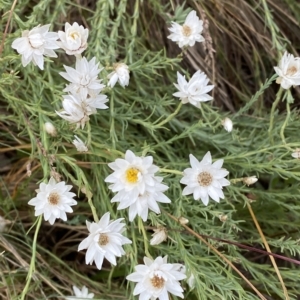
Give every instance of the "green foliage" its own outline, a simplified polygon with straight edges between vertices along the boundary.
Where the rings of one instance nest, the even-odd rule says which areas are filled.
[[[125,278],[148,252],[152,257],[168,255],[170,263],[184,263],[188,276],[193,273],[197,279],[193,290],[183,281],[186,299],[260,299],[249,285],[219,257],[202,242],[169,217],[168,213],[178,218],[182,216],[189,220],[188,226],[197,233],[262,249],[264,245],[245,204],[252,198],[251,206],[273,252],[295,259],[299,258],[300,195],[299,191],[300,173],[299,161],[290,156],[294,149],[300,148],[298,110],[292,103],[300,91],[282,91],[275,83],[272,66],[276,65],[286,42],[266,1],[249,1],[252,12],[256,11],[266,23],[266,30],[276,52],[270,55],[255,48],[251,55],[258,56],[245,74],[238,62],[233,66],[222,49],[222,43],[217,44],[215,57],[221,66],[213,77],[215,85],[219,83],[217,99],[233,94],[232,102],[226,107],[235,107],[234,111],[226,112],[209,101],[198,109],[189,104],[182,105],[171,95],[175,92],[176,72],[180,71],[190,77],[200,65],[209,73],[214,66],[204,62],[205,51],[198,45],[203,57],[200,63],[187,63],[187,58],[193,54],[192,49],[180,54],[178,46],[166,40],[170,20],[183,21],[190,8],[202,10],[212,24],[215,19],[221,28],[231,29],[215,17],[210,4],[201,3],[190,7],[191,1],[172,10],[175,1],[104,0],[92,1],[87,6],[70,1],[21,1],[17,2],[11,22],[11,32],[7,35],[0,63],[1,130],[0,135],[1,153],[7,153],[10,167],[1,180],[1,206],[4,217],[12,222],[7,231],[0,236],[0,243],[4,250],[0,258],[1,292],[5,299],[21,299],[22,292],[26,289],[28,299],[54,299],[71,294],[71,285],[86,285],[100,299],[132,299],[133,284],[127,282]],[[122,61],[130,66],[130,85],[124,89],[118,85],[104,90],[109,99],[109,110],[98,110],[85,128],[76,131],[76,135],[88,142],[89,150],[88,154],[78,154],[72,144],[74,129],[54,112],[60,110],[66,82],[58,73],[63,71],[63,65],[74,66],[75,58],[66,56],[60,49],[58,59],[46,59],[44,72],[31,64],[23,69],[19,56],[11,47],[12,42],[23,31],[37,25],[51,23],[54,31],[60,30],[66,21],[88,24],[90,29],[89,45],[84,54],[90,60],[94,55],[104,68],[99,75],[105,82],[114,62]],[[158,216],[151,212],[147,222],[136,221],[129,223],[127,210],[117,211],[117,205],[109,202],[113,196],[104,180],[111,172],[107,164],[122,156],[128,148],[138,155],[153,155],[155,164],[161,168],[161,175],[170,187],[167,194],[173,203],[160,205],[164,212]],[[83,252],[77,253],[78,244],[87,234],[85,220],[93,220],[91,205],[99,217],[109,210],[113,218],[124,217],[127,224],[127,236],[134,242],[124,247],[127,254],[119,259],[116,268],[106,264],[101,272],[93,266],[85,266]],[[207,151],[211,151],[213,160],[224,158],[224,166],[229,172],[230,186],[224,188],[225,199],[218,203],[211,201],[207,207],[190,197],[182,196],[181,171],[189,166],[189,153],[201,159]],[[52,226],[43,221],[38,233],[33,209],[26,204],[33,197],[39,182],[47,181],[54,172],[60,174],[63,180],[73,185],[79,200],[73,214],[69,214],[67,223],[57,222]],[[247,251],[233,244],[207,239],[210,243],[235,265],[264,296],[274,299],[284,299],[282,287],[273,267],[267,257],[252,251]],[[298,266],[276,259],[291,300],[296,299],[299,292]],[[157,246],[150,246],[149,241],[153,228],[164,224],[171,239]],[[51,137],[44,131],[44,124],[51,120],[58,132],[57,137]],[[233,120],[234,130],[230,134],[223,129],[221,122],[226,116]],[[231,76],[237,77],[237,87],[233,88],[230,82],[224,84],[222,67]],[[260,179],[254,186],[246,186],[238,179],[255,175]],[[295,1],[285,1],[291,10],[300,12],[300,8]],[[9,11],[11,3],[5,0],[0,7],[5,12]],[[8,18],[7,13],[0,24],[3,34]],[[33,273],[31,283],[25,287],[28,271]],[[265,60],[265,70],[259,71],[261,62]],[[224,9],[225,1],[216,1]],[[245,55],[245,62],[253,57]],[[270,98],[274,107],[268,107]],[[279,91],[275,101],[274,92]],[[87,197],[90,191],[92,198]]]

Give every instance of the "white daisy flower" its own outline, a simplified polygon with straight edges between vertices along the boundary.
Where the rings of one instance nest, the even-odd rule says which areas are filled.
[[[75,95],[80,95],[82,99],[86,99],[88,94],[95,93],[95,90],[99,90],[103,89],[106,85],[100,84],[101,80],[97,78],[99,73],[103,68],[99,69],[98,67],[99,63],[96,64],[96,58],[94,57],[89,61],[84,57],[82,58],[76,58],[76,64],[75,69],[64,65],[66,72],[60,72],[59,74],[64,78],[70,82],[63,91],[69,92]]]
[[[37,191],[37,196],[28,202],[29,205],[35,206],[35,216],[40,216],[38,215],[44,214],[45,221],[49,221],[50,224],[53,225],[56,219],[62,219],[63,221],[67,221],[67,217],[66,212],[70,213],[74,211],[70,208],[78,203],[72,198],[77,195],[76,194],[68,191],[70,191],[72,187],[71,185],[66,185],[64,181],[56,183],[55,179],[52,176],[47,184],[41,182]]]
[[[298,57],[295,58],[292,54],[285,52],[283,56],[280,61],[278,66],[274,68],[279,77],[277,78],[276,83],[280,84],[283,89],[288,89],[292,86],[295,86],[300,85],[300,58]]]
[[[167,37],[178,44],[180,48],[184,47],[185,46],[194,46],[195,42],[203,42],[204,38],[201,34],[203,30],[203,21],[198,18],[196,14],[196,11],[192,10],[188,15],[183,25],[182,26],[175,22],[172,22],[172,27],[168,29],[171,31],[171,34]]]
[[[117,195],[112,198],[111,202],[120,202],[120,203],[117,209],[119,210],[124,209],[129,207],[129,221],[133,221],[137,215],[141,217],[143,221],[146,221],[148,217],[149,209],[160,215],[160,209],[157,202],[166,203],[170,203],[171,201],[167,196],[163,194],[169,187],[161,183],[163,179],[162,177],[154,176],[155,182],[154,186],[147,186],[145,192],[136,196],[131,193],[128,193],[123,190],[119,191]]]
[[[158,298],[161,300],[168,300],[169,298],[168,292],[174,295],[179,297],[184,298],[183,294],[183,290],[178,280],[186,279],[186,275],[179,270],[183,267],[181,264],[173,264],[167,263],[167,255],[163,259],[160,255],[154,261],[144,256],[144,261],[145,265],[137,265],[135,268],[136,272],[132,273],[125,278],[130,281],[137,282],[137,284],[133,292],[133,295],[140,295],[139,298],[141,300],[154,300]]]
[[[74,135],[75,138],[72,143],[74,144],[77,150],[77,151],[82,152],[87,152],[88,150],[88,149],[85,143],[79,138],[77,137],[79,136]]]
[[[76,124],[76,129],[80,127],[81,126],[82,130],[84,127],[86,122],[89,121],[89,115],[93,114],[94,110],[83,102],[82,102],[80,98],[74,95],[65,95],[64,97],[63,95],[63,100],[62,104],[63,106],[63,110],[56,112],[60,117],[66,120],[72,124]]]
[[[49,28],[51,24],[47,25],[41,26],[39,25],[31,30],[30,31],[26,30],[22,32],[22,37],[17,39],[13,41],[12,46],[13,49],[17,50],[18,53],[22,55],[22,64],[24,68],[32,61],[34,65],[37,65],[42,71],[44,67],[44,56],[53,57],[57,57],[56,53],[52,50],[60,48],[56,43],[56,41],[58,38],[58,34],[54,32],[49,32]]]
[[[233,128],[233,124],[230,118],[226,117],[222,122],[222,124],[224,128],[227,132],[231,132]]]
[[[157,245],[167,240],[168,237],[167,230],[165,227],[161,226],[152,230],[155,232],[152,235],[152,239],[150,241],[150,245],[155,246],[153,245]]]
[[[107,76],[109,80],[109,81],[107,85],[111,87],[114,87],[118,80],[119,82],[119,84],[123,87],[128,86],[130,77],[129,74],[129,70],[127,65],[123,63],[117,63],[113,65],[114,71]]]
[[[83,286],[81,290],[78,287],[74,286],[73,285],[73,289],[75,296],[71,296],[65,297],[65,300],[69,300],[82,299],[80,300],[89,299],[93,299],[94,297],[94,293],[88,293],[88,290],[86,286]]]
[[[183,76],[177,71],[177,76],[178,84],[174,83],[175,87],[180,91],[175,93],[172,96],[179,97],[183,104],[185,104],[189,102],[193,105],[199,108],[201,102],[205,102],[214,99],[210,95],[206,94],[213,89],[214,85],[207,85],[209,81],[205,73],[198,70],[187,83],[185,76]]]
[[[111,183],[108,188],[115,192],[121,192],[125,195],[130,199],[136,199],[139,195],[143,195],[148,187],[153,187],[157,184],[157,180],[155,180],[154,175],[159,169],[157,166],[153,165],[153,156],[141,157],[137,157],[131,150],[127,150],[125,154],[125,159],[116,159],[115,162],[107,164],[109,167],[115,171],[112,174],[105,178],[105,182]]]
[[[84,28],[81,24],[80,27],[77,22],[75,22],[71,25],[67,22],[66,21],[65,28],[65,32],[63,31],[58,31],[58,36],[60,40],[61,41],[56,41],[59,46],[59,47],[65,50],[66,54],[71,55],[77,55],[82,53],[87,47],[87,41],[89,33],[89,30]]]
[[[220,198],[224,200],[224,195],[221,187],[230,185],[230,183],[227,179],[223,178],[230,173],[225,169],[221,168],[223,164],[223,159],[218,160],[212,164],[212,160],[210,152],[207,152],[200,163],[191,153],[190,156],[190,163],[192,168],[188,168],[184,170],[184,177],[179,181],[187,186],[183,190],[182,194],[185,195],[193,194],[194,199],[197,200],[201,199],[204,205],[208,205],[210,196],[214,201],[219,202]]]
[[[104,258],[106,258],[111,264],[116,265],[116,257],[120,257],[125,254],[125,252],[122,247],[123,245],[132,243],[129,239],[123,236],[122,233],[125,229],[124,227],[126,224],[120,222],[124,219],[122,218],[118,219],[114,221],[110,221],[110,213],[106,212],[102,217],[98,223],[85,221],[90,235],[86,238],[79,244],[78,251],[85,249],[87,249],[86,256],[86,264],[92,264],[94,260],[96,265],[99,270],[103,267],[102,266]]]

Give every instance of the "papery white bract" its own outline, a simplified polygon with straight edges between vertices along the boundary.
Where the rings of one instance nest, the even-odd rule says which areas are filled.
[[[87,152],[88,150],[88,149],[84,142],[79,138],[75,135],[74,136],[75,138],[72,143],[74,144],[77,150],[77,151],[82,152]]]
[[[229,174],[229,173],[226,169],[222,168],[223,163],[222,159],[212,163],[212,160],[210,152],[207,152],[200,163],[191,153],[190,156],[190,163],[192,168],[188,168],[184,170],[184,177],[179,181],[187,186],[183,190],[182,194],[185,195],[193,194],[194,199],[197,200],[201,199],[204,205],[208,205],[210,196],[214,201],[219,202],[220,198],[224,200],[224,195],[221,187],[230,185],[230,183],[227,179],[223,178]]]
[[[75,22],[71,25],[67,22],[66,21],[65,27],[65,31],[58,31],[58,34],[60,41],[56,41],[59,46],[59,47],[65,50],[66,54],[71,55],[77,55],[82,53],[87,47],[87,40],[89,32],[89,30],[84,28],[81,24],[80,27],[77,22]]]
[[[35,198],[31,199],[28,203],[30,205],[35,206],[35,216],[40,216],[38,215],[44,214],[44,220],[49,222],[52,226],[58,217],[64,221],[67,221],[67,217],[66,212],[70,213],[74,211],[70,208],[78,203],[72,198],[77,195],[76,194],[68,191],[70,191],[72,187],[71,185],[66,185],[64,181],[56,183],[55,179],[52,176],[47,184],[41,182],[37,191],[36,189],[37,194]]]
[[[135,272],[127,276],[126,279],[130,281],[137,282],[137,284],[132,295],[136,295],[140,294],[139,299],[142,300],[154,300],[158,298],[161,300],[169,300],[168,292],[174,295],[179,297],[184,298],[183,294],[183,290],[179,282],[181,280],[186,278],[186,275],[179,270],[183,267],[181,264],[173,264],[167,263],[167,255],[163,258],[160,256],[153,261],[150,258],[144,257],[144,261],[145,265],[137,265],[135,268]]]
[[[137,215],[141,217],[143,221],[146,221],[148,217],[149,209],[155,213],[160,214],[160,209],[157,202],[166,203],[170,203],[171,201],[167,196],[163,194],[169,187],[161,183],[163,179],[162,177],[154,176],[155,182],[154,186],[146,186],[146,190],[142,193],[141,193],[136,196],[123,190],[118,192],[112,199],[111,202],[120,202],[120,203],[117,209],[119,210],[124,209],[129,207],[129,221],[133,221]]]
[[[99,63],[96,63],[96,58],[94,57],[89,61],[85,57],[81,58],[76,58],[76,64],[75,69],[64,65],[66,72],[60,72],[59,74],[64,78],[70,82],[66,87],[64,91],[72,93],[74,95],[79,95],[83,99],[87,98],[88,95],[95,94],[95,90],[99,90],[103,89],[106,85],[101,84],[101,80],[98,77],[99,72],[104,68],[98,69]]]
[[[224,128],[227,132],[231,132],[233,128],[233,124],[230,118],[226,117],[222,122],[222,124]]]
[[[203,30],[203,21],[199,19],[197,15],[196,16],[196,11],[192,10],[188,15],[183,25],[182,26],[175,22],[172,22],[172,27],[168,29],[171,31],[171,34],[167,37],[178,44],[180,48],[181,48],[185,46],[194,46],[195,42],[203,42],[204,38],[201,34]]]
[[[152,230],[155,232],[152,235],[152,239],[150,241],[150,245],[155,246],[153,245],[157,245],[167,240],[168,236],[166,228],[162,226],[159,227]]]
[[[121,234],[125,231],[125,224],[120,222],[124,219],[122,218],[118,219],[114,221],[110,220],[110,213],[106,212],[102,217],[98,223],[85,221],[90,235],[86,238],[79,244],[78,251],[85,249],[87,249],[86,256],[86,264],[92,264],[94,260],[96,265],[99,270],[103,267],[102,266],[104,258],[106,258],[111,264],[116,265],[116,257],[120,257],[125,254],[125,252],[122,247],[123,245],[133,243],[128,239]]]
[[[55,126],[50,122],[45,122],[44,127],[45,131],[50,135],[53,137],[54,137],[58,134],[57,133]]]
[[[243,178],[244,185],[245,184],[248,186],[252,185],[258,181],[258,178],[255,176],[249,176],[251,177],[247,177]]]
[[[129,74],[129,69],[127,65],[123,63],[117,63],[113,65],[114,71],[107,76],[109,80],[109,81],[107,85],[111,87],[114,87],[118,80],[119,82],[119,84],[123,87],[128,86],[130,77]]]
[[[56,53],[52,50],[60,48],[56,43],[56,41],[58,38],[58,34],[54,32],[49,32],[49,28],[51,24],[47,25],[41,26],[39,25],[31,30],[30,31],[26,30],[22,32],[22,37],[17,39],[13,41],[12,46],[13,49],[17,50],[18,53],[22,55],[22,64],[24,68],[26,66],[32,61],[35,66],[36,64],[42,71],[44,68],[44,56],[53,57],[57,57]]]
[[[295,149],[295,150],[291,155],[293,158],[300,159],[300,148],[299,148]]]
[[[292,86],[295,86],[300,85],[300,59],[299,57],[295,57],[287,52],[286,51],[280,61],[278,66],[274,68],[279,77],[276,79],[276,83],[280,84],[283,89],[288,89]]]
[[[190,103],[196,107],[200,107],[200,103],[208,101],[214,99],[210,95],[206,94],[213,89],[214,85],[207,85],[209,80],[205,74],[199,70],[192,76],[188,83],[186,80],[184,75],[183,77],[178,71],[177,76],[178,84],[174,83],[175,87],[180,91],[175,93],[172,96],[179,97],[183,104]]]
[[[71,296],[65,297],[65,300],[74,300],[93,299],[94,297],[94,293],[88,293],[88,290],[86,286],[83,286],[81,290],[78,287],[74,286],[73,285],[73,289],[75,296]]]

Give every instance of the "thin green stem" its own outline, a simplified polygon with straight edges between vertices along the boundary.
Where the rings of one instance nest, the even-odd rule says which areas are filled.
[[[161,172],[173,174],[179,175],[183,175],[183,172],[176,170],[167,169],[163,168],[160,168],[159,171]]]
[[[284,145],[290,150],[293,150],[287,146],[285,139],[284,132],[290,118],[290,104],[287,102],[286,104],[287,114],[284,122],[281,128],[280,132],[280,136]]]
[[[171,120],[177,115],[181,108],[183,104],[184,103],[180,102],[176,110],[171,114],[163,121],[153,126],[154,129],[159,128],[163,125],[167,123]]]
[[[38,218],[37,226],[35,232],[32,247],[32,255],[30,264],[29,269],[26,280],[26,284],[22,292],[21,296],[21,300],[24,300],[29,288],[30,283],[34,272],[35,270],[36,249],[37,243],[37,239],[39,230],[41,225],[42,219],[43,216],[41,214]]]
[[[281,94],[282,96],[283,88],[282,90],[281,86],[277,94],[275,101],[273,103],[270,115],[270,123],[268,131],[269,135],[269,140],[272,145],[274,144],[273,135],[273,127],[275,114],[275,110],[281,99]]]
[[[149,252],[148,249],[148,240],[147,235],[145,230],[144,225],[141,218],[139,216],[138,221],[138,225],[140,233],[142,231],[143,236],[144,240],[145,253],[149,258],[153,258],[152,257]]]
[[[91,209],[93,216],[95,222],[98,223],[99,221],[95,206],[94,205],[92,199],[92,194],[90,192],[86,192],[88,193],[87,197],[88,195],[88,203]]]

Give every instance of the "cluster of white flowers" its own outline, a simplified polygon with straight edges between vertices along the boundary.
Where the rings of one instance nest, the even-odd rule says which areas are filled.
[[[65,31],[49,32],[50,25],[36,27],[30,31],[23,32],[22,38],[16,39],[11,46],[22,55],[22,63],[24,67],[31,61],[42,69],[44,65],[44,56],[57,57],[53,49],[62,48],[67,54],[76,56],[76,63],[75,68],[64,66],[66,72],[59,72],[61,76],[69,82],[64,89],[65,94],[62,102],[63,110],[55,112],[62,118],[83,129],[91,114],[97,114],[97,109],[106,109],[107,96],[102,93],[105,86],[98,77],[102,69],[94,56],[90,61],[85,57],[81,57],[82,52],[86,49],[89,31],[75,22],[73,25],[65,23]],[[152,156],[138,157],[131,150],[127,150],[124,159],[118,158],[108,165],[114,172],[104,179],[109,184],[109,189],[117,194],[111,199],[111,203],[118,202],[118,210],[128,208],[129,221],[133,221],[138,216],[145,222],[148,218],[149,210],[157,214],[161,213],[158,203],[171,203],[170,199],[164,194],[169,187],[162,183],[164,178],[156,175],[159,170],[158,166],[154,165]],[[184,265],[167,263],[167,255],[163,259],[160,255],[157,259],[144,258],[145,265],[139,265],[135,267],[136,272],[127,276],[127,279],[137,283],[133,293],[143,300],[154,299],[169,300],[168,292],[183,299],[183,290],[178,281],[186,278]],[[113,265],[117,264],[116,258],[125,255],[123,246],[133,242],[122,234],[126,230],[122,218],[110,221],[110,213],[106,212],[101,218],[99,222],[92,222],[86,221],[88,236],[78,245],[78,251],[87,249],[85,257],[86,264],[94,264],[100,270],[105,259]],[[204,205],[208,205],[209,197],[217,202],[224,198],[222,189],[231,183],[225,178],[230,172],[222,168],[223,160],[213,162],[209,151],[200,162],[190,153],[190,160],[191,168],[185,169],[180,183],[186,184],[182,194],[187,195],[193,194],[195,200],[201,199]],[[71,207],[78,203],[72,198],[76,195],[70,192],[72,185],[66,185],[64,181],[57,183],[52,176],[47,184],[41,182],[36,197],[30,200],[29,204],[35,206],[35,216],[44,215],[45,220],[52,224],[58,219],[67,220],[66,214],[73,211]],[[215,87],[208,84],[209,80],[205,74],[198,70],[188,82],[184,76],[177,72],[178,83],[174,84],[179,91],[173,94],[184,103],[189,103],[200,108],[200,103],[213,100],[208,93]],[[191,11],[182,26],[174,22],[172,24],[170,39],[178,43],[179,47],[192,46],[197,42],[205,41],[201,35],[203,22],[198,18],[195,11]],[[118,81],[122,87],[129,86],[129,67],[123,63],[117,63],[113,65],[113,72],[107,75],[108,80],[107,86],[113,88]],[[166,227],[157,227],[149,244],[155,246],[165,241],[168,237]],[[88,289],[84,286],[81,290],[75,286],[73,288],[75,296],[70,296],[65,299],[81,298],[83,297],[92,299],[95,294],[88,293]],[[79,152],[88,152],[88,146],[76,135],[73,144]],[[47,133],[54,137],[58,134],[51,122],[46,122],[44,126]],[[223,123],[224,127],[229,133],[232,129],[232,123],[230,119],[226,118]],[[182,217],[181,224],[187,224],[188,220]],[[190,277],[188,281],[192,282],[194,278]]]

